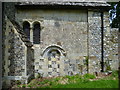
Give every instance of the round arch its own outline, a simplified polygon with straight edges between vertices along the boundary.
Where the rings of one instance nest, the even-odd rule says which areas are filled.
[[[51,45],[47,47],[43,50],[42,55],[42,56],[46,56],[48,52],[49,53],[51,51],[55,50],[59,52],[61,53],[59,54],[66,56],[66,52],[65,51],[61,46],[57,45]]]
[[[35,24],[36,26],[36,24],[39,25],[40,25],[40,22],[38,21],[34,21],[32,24],[33,29]]]

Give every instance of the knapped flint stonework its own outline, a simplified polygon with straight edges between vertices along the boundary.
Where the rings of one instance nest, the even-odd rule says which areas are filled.
[[[89,25],[88,29],[89,27],[88,34],[89,36],[88,37],[89,51],[89,62],[88,60],[89,64],[89,73],[91,73],[100,72],[101,68],[101,63],[100,65],[101,59],[101,13],[96,11],[88,11],[88,27]]]
[[[104,42],[104,67],[105,65],[104,69],[105,71],[116,70],[117,70],[119,66],[118,53],[118,35],[119,31],[118,30],[120,29],[116,28],[110,28],[109,19],[109,14],[110,13],[106,12],[104,14],[104,40],[103,38]]]
[[[106,11],[110,4],[102,3],[77,3],[72,3],[67,7],[66,7],[70,2],[63,2],[58,4],[58,2],[53,3],[36,3],[30,3],[32,2],[26,4],[24,3],[15,7],[14,4],[10,4],[11,6],[9,7],[5,5],[5,9],[4,16],[5,14],[4,23],[5,25],[3,30],[4,32],[4,40],[3,38],[4,46],[3,79],[4,85],[9,85],[16,84],[17,80],[23,83],[28,83],[31,79],[36,78],[41,76],[44,77],[71,75],[79,74],[82,75],[88,73],[94,74],[97,72],[101,72],[101,64],[102,58],[104,61],[104,71],[117,70],[118,66],[118,54],[117,50],[118,44],[118,39],[117,35],[118,29],[114,29],[110,28],[109,21],[108,11]],[[52,5],[47,8],[41,8],[39,7],[35,8],[31,5],[37,6],[41,6],[42,4],[46,5]],[[29,33],[25,34],[24,30],[29,30],[30,33],[30,38],[27,36]],[[24,22],[27,22],[27,26],[23,29]],[[49,8],[57,4],[58,8]],[[64,6],[60,9],[59,4]],[[102,18],[101,8],[103,11],[103,16]],[[40,42],[35,43],[34,39],[35,40]],[[35,32],[35,30],[39,30],[39,32]],[[103,37],[102,36],[102,28],[103,30]],[[35,36],[40,37],[35,39]],[[15,8],[10,9],[13,6]],[[14,11],[13,15],[11,11]],[[103,22],[103,28],[102,25],[102,20]],[[102,43],[102,38],[104,39]],[[8,8],[8,12],[6,12]],[[36,28],[34,27],[36,24]],[[101,9],[97,8],[100,7]],[[71,9],[68,8],[71,7]]]
[[[26,56],[25,56],[26,54],[25,49],[26,47],[19,37],[19,36],[11,22],[7,19],[6,23],[7,22],[6,26],[7,24],[6,33],[5,32],[6,36],[5,42],[6,48],[6,53],[8,53],[8,55],[6,54],[5,53],[6,57],[5,55],[7,66],[8,64],[8,68],[4,67],[9,70],[7,71],[9,72],[5,72],[8,73],[9,76],[21,76],[26,74],[24,74],[25,70],[25,60]]]
[[[11,22],[7,17],[6,15],[6,23],[5,38],[4,37],[5,43],[4,42],[5,48],[5,57],[4,55],[5,62],[4,69],[5,71],[3,73],[4,77],[3,79],[3,83],[7,82],[8,85],[10,85],[14,82],[11,82],[17,80],[22,80],[22,76],[25,77],[25,76],[28,78],[23,81],[24,82],[20,81],[23,83],[27,82],[27,80],[30,76],[31,74],[30,72],[34,73],[32,72],[34,71],[33,68],[34,68],[32,62],[33,64],[32,60],[33,62],[33,50],[31,48],[27,48],[23,41],[21,40],[20,35],[15,28]],[[18,78],[14,78],[17,76],[18,76]],[[28,70],[27,68],[28,66]]]

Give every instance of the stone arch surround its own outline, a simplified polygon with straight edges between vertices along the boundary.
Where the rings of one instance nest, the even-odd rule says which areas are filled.
[[[53,50],[58,50],[62,56],[63,55],[66,56],[66,52],[61,46],[57,45],[51,45],[47,47],[43,50],[42,54],[43,58],[49,51],[55,49]]]

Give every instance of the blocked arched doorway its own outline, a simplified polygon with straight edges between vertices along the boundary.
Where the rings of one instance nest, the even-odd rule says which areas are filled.
[[[46,72],[47,76],[51,77],[54,76],[60,76],[64,74],[64,65],[63,61],[65,60],[65,52],[61,47],[57,46],[50,46],[46,48],[43,53],[43,56],[45,60],[44,60],[46,64],[47,71]]]
[[[48,71],[49,69],[48,74],[50,76],[60,76],[60,56],[61,56],[59,51],[55,49],[54,49],[48,52]]]

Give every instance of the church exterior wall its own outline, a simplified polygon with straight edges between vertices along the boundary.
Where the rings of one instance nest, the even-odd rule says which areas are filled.
[[[43,52],[45,49],[46,48],[50,46],[58,46],[65,50],[66,54],[65,58],[64,56],[63,65],[61,62],[61,67],[63,67],[63,70],[61,71],[61,75],[68,75],[69,71],[70,72],[75,74],[80,73],[84,74],[87,73],[86,58],[88,56],[87,49],[88,49],[87,42],[87,36],[88,38],[87,29],[88,26],[87,21],[87,10],[63,10],[59,11],[55,10],[32,10],[28,11],[24,10],[20,10],[16,15],[16,20],[20,23],[21,27],[22,25],[23,20],[31,22],[30,23],[32,29],[32,24],[37,21],[40,22],[41,30],[40,40],[41,40],[40,44],[34,44],[33,49],[34,47],[34,51],[35,67],[36,72],[40,72],[44,73],[44,76],[47,76],[48,70],[47,72],[48,67],[49,66],[45,64],[47,63],[44,58],[43,62],[41,62]],[[82,67],[83,70],[80,70],[79,67]],[[75,70],[74,71],[71,69],[75,68]],[[42,66],[43,70],[40,69]],[[23,15],[25,15],[24,17],[23,19]],[[69,62],[65,64],[65,62]],[[43,63],[43,65],[40,64]]]
[[[101,12],[92,10],[62,10],[44,9],[46,10],[38,9],[24,9],[22,10],[20,9],[15,12],[15,16],[14,14],[5,13],[6,17],[5,18],[5,26],[3,30],[4,32],[4,53],[3,60],[4,58],[3,67],[3,84],[5,83],[10,85],[16,83],[17,80],[19,80],[23,83],[28,83],[34,76],[35,74],[36,79],[40,74],[44,77],[71,75],[79,74],[84,75],[82,74],[90,73],[94,74],[97,72],[101,72],[101,62],[103,57],[104,63],[104,71],[106,71],[117,70],[119,61],[118,58],[118,29],[116,28],[110,28],[109,17],[109,13],[105,11],[104,13],[103,11],[103,19],[102,19],[101,14]],[[40,44],[35,44],[31,47],[26,46],[15,27],[12,23],[7,17],[8,16],[13,20],[17,21],[21,27],[23,27],[23,23],[24,21],[28,21],[30,25],[30,40],[33,44],[33,25],[36,21],[40,23]],[[102,26],[102,21],[103,20],[103,28]],[[102,35],[103,34],[103,42],[102,39]],[[103,33],[102,33],[102,29],[103,29]],[[10,7],[5,7],[8,8]],[[103,47],[102,46],[103,43]],[[102,51],[103,48],[103,52]]]
[[[18,10],[18,12],[16,15],[16,22],[17,20],[22,27],[23,20],[24,21],[29,21],[29,22],[31,26],[31,31],[32,33],[33,23],[37,21],[39,22],[41,27],[40,38],[40,44],[34,44],[33,49],[34,47],[35,71],[37,73],[41,73],[44,75],[42,76],[47,76],[48,71],[48,65],[45,64],[47,60],[45,62],[45,58],[43,57],[43,53],[46,48],[50,46],[56,46],[56,45],[61,47],[65,50],[66,54],[67,55],[63,58],[70,63],[65,64],[65,60],[61,65],[64,67],[62,72],[64,76],[70,74],[68,73],[71,69],[70,68],[75,66],[75,71],[71,72],[75,74],[79,73],[84,74],[88,72],[90,73],[101,72],[101,61],[103,57],[104,62],[103,65],[105,66],[104,69],[106,72],[106,68],[109,67],[106,63],[107,63],[106,56],[107,58],[106,52],[110,52],[109,51],[109,49],[106,49],[107,47],[106,43],[110,41],[109,40],[105,40],[108,33],[106,32],[110,30],[109,21],[109,17],[107,12],[103,12],[103,26],[104,34],[103,38],[104,38],[103,43],[104,53],[102,57],[102,52],[101,53],[102,47],[102,28],[101,30],[102,24],[101,20],[102,22],[101,12],[97,11],[89,10],[73,10],[75,11],[69,10],[64,10],[60,11],[56,10],[32,10],[32,9],[28,11],[26,10]],[[117,69],[118,66],[114,65],[118,63],[117,54],[117,42],[113,44],[107,44],[112,47],[110,48],[115,48],[116,56],[111,52],[112,53],[109,53],[109,57],[115,58],[114,59],[109,61],[115,63],[115,64],[110,66],[112,67],[110,68]],[[112,38],[115,34],[110,33],[112,34],[109,34],[111,39]],[[31,34],[31,42],[33,37]],[[112,32],[115,32],[113,28],[110,29],[114,31]]]

